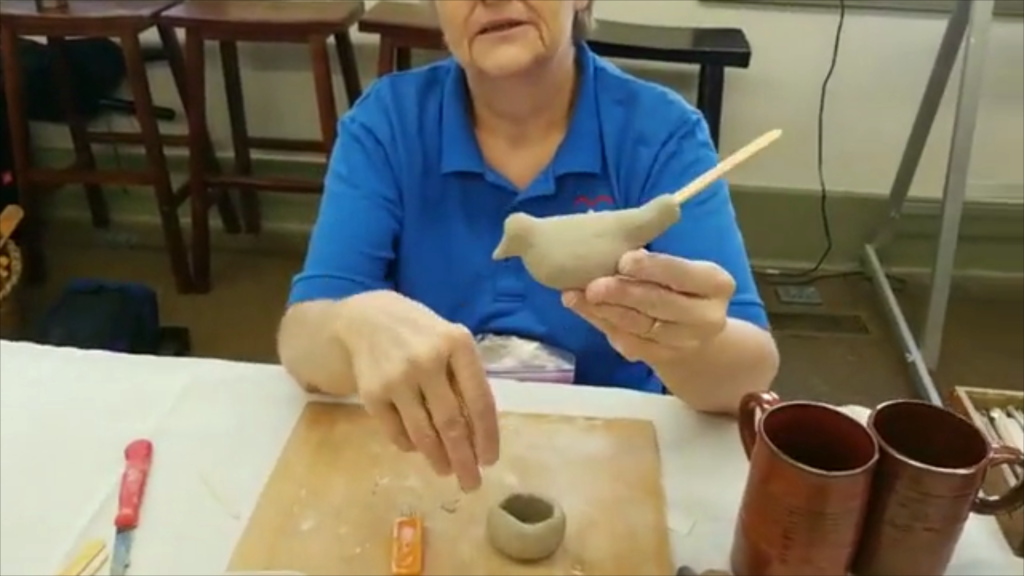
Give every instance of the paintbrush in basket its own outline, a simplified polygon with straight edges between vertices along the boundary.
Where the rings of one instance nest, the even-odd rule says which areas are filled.
[[[1002,409],[994,408],[989,410],[989,416],[995,430],[1004,444],[1018,449],[1024,451],[1024,433],[1014,420]]]
[[[1009,414],[1024,431],[1024,413],[1019,409],[1012,406],[1007,408],[1007,411]]]
[[[1002,409],[994,408],[989,410],[986,414],[1000,442],[1008,446],[1024,451],[1024,432],[1011,415],[1008,415],[1008,411]],[[1012,466],[1010,469],[1017,480],[1024,474],[1024,470],[1019,466]]]

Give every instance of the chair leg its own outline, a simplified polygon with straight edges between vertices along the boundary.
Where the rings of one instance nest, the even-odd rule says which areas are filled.
[[[181,46],[174,29],[164,25],[158,25],[158,30],[168,61],[178,94],[187,115],[189,110],[186,95],[186,86],[188,77]],[[241,231],[241,227],[235,206],[227,189],[218,189],[216,193],[216,202],[219,216],[225,231],[230,234],[236,234]],[[202,153],[207,159],[208,164],[207,169],[216,174],[221,174],[221,169],[212,142],[208,137]],[[203,107],[206,104],[204,98]]]
[[[199,293],[207,293],[211,288],[211,279],[208,187],[202,158],[191,151],[200,150],[209,139],[205,101],[205,55],[203,34],[197,29],[190,28],[186,30],[185,51],[185,66],[189,73],[185,94],[190,112],[188,116],[188,140],[190,153],[189,164],[189,197],[191,212],[191,235],[192,271],[195,289]]]
[[[724,89],[725,73],[723,67],[705,65],[700,67],[699,73],[697,107],[704,115],[709,128],[711,138],[716,148],[718,148],[721,124]]]
[[[361,82],[358,65],[350,32],[346,31],[334,35],[335,44],[338,60],[349,107],[353,106],[362,94]]]
[[[2,58],[2,83],[6,101],[7,119],[11,135],[11,143],[15,177],[18,184],[18,201],[25,213],[25,218],[20,229],[20,242],[25,254],[23,278],[29,283],[38,284],[46,280],[46,270],[41,232],[42,224],[39,213],[37,191],[30,179],[31,166],[29,140],[29,128],[27,120],[21,64],[18,57],[17,33],[14,29],[4,26],[0,32],[0,58]]]
[[[338,116],[333,87],[333,81],[327,44],[327,40],[324,36],[309,39],[309,45],[317,106],[322,140],[325,152],[329,156],[335,141]]]
[[[395,46],[396,69],[399,71],[405,71],[412,68],[412,52],[411,48],[404,46]]]
[[[237,42],[221,41],[219,45],[226,100],[230,124],[234,158],[234,170],[237,175],[251,176],[253,170],[241,76]],[[261,231],[261,213],[258,194],[252,187],[240,187],[243,221],[246,233],[257,234]]]
[[[68,126],[76,157],[76,168],[85,169],[91,172],[97,170],[96,161],[88,138],[87,125],[79,111],[73,96],[73,88],[70,81],[71,70],[68,62],[66,45],[64,37],[48,37],[47,42],[52,54],[52,72],[58,93],[58,97]],[[110,225],[109,211],[102,187],[97,184],[84,184],[93,227],[107,229]]]
[[[395,42],[388,35],[381,35],[379,42],[378,52],[377,73],[378,78],[396,71],[396,53],[397,51]]]
[[[194,289],[184,240],[177,211],[177,206],[158,125],[154,113],[154,107],[145,64],[138,35],[131,33],[122,35],[120,39],[125,59],[127,74],[136,108],[136,114],[147,158],[149,172],[156,195],[167,251],[179,293],[189,293]],[[205,160],[200,154],[195,160],[201,163]]]

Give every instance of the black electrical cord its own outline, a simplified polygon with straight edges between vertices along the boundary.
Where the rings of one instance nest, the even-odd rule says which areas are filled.
[[[825,238],[825,247],[814,265],[806,270],[794,272],[778,272],[767,275],[775,279],[786,279],[775,283],[796,284],[809,282],[819,279],[816,275],[832,251],[834,244],[828,209],[828,188],[826,183],[824,165],[824,144],[826,105],[829,87],[837,65],[846,14],[846,0],[839,0],[839,14],[834,36],[832,52],[828,69],[821,86],[817,116],[817,138],[816,163],[820,193],[819,209],[823,234]],[[858,274],[850,271],[838,275],[845,276]]]
[[[833,239],[828,209],[828,189],[825,178],[824,161],[824,151],[825,117],[828,89],[837,65],[846,13],[846,0],[839,0],[839,14],[834,36],[833,47],[829,66],[820,90],[819,103],[817,118],[817,147],[816,162],[820,191],[820,200],[819,207],[823,234],[825,238],[825,246],[815,265],[803,274],[808,275],[818,272],[830,254],[833,248]]]

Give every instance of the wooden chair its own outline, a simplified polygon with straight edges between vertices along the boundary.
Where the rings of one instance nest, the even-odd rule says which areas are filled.
[[[111,223],[101,184],[152,186],[156,196],[167,252],[178,290],[189,293],[193,287],[187,253],[177,211],[189,188],[172,189],[163,145],[185,145],[184,137],[162,136],[156,118],[140,38],[142,32],[157,25],[157,16],[177,2],[170,0],[74,0],[61,10],[39,12],[33,0],[4,0],[0,5],[0,38],[7,113],[11,132],[15,171],[26,216],[23,243],[26,253],[26,279],[41,281],[45,276],[37,195],[44,191],[70,185],[81,185],[85,188],[94,226],[105,229]],[[118,39],[123,50],[139,133],[91,133],[75,107],[64,43],[67,37],[108,37]],[[75,152],[75,164],[69,169],[60,169],[32,166],[23,80],[17,52],[18,36],[45,36],[53,52],[54,78],[65,113]],[[147,160],[147,169],[141,172],[98,169],[91,147],[91,143],[143,145]],[[181,48],[172,30],[158,27],[179,95],[184,93],[184,72]],[[218,204],[225,227],[230,232],[239,232],[238,218],[226,194],[218,194]],[[200,159],[212,163],[212,148],[206,140],[203,146],[198,146]]]
[[[639,25],[605,21],[599,21],[588,43],[595,53],[611,58],[681,64],[699,65],[699,76],[697,106],[705,116],[717,147],[722,117],[722,102],[724,93],[725,67],[748,68],[751,57],[751,48],[743,30],[732,28],[699,28]],[[445,50],[445,45],[431,7],[417,3],[397,2],[380,2],[367,11],[359,23],[359,31],[379,35],[378,76],[410,68],[412,49]]]
[[[607,21],[600,21],[588,43],[593,50],[604,57],[675,64],[690,64],[699,66],[696,107],[704,114],[714,145],[718,146],[721,127],[726,68],[748,68],[753,51],[743,30],[736,28],[700,28],[639,25]]]
[[[185,62],[189,108],[196,112],[189,116],[190,146],[193,154],[189,170],[192,210],[192,271],[198,291],[209,291],[211,281],[207,190],[211,187],[238,187],[241,191],[243,226],[248,233],[258,233],[261,225],[257,191],[320,193],[323,182],[253,177],[251,149],[320,153],[327,157],[335,141],[338,116],[333,87],[328,47],[329,37],[334,40],[345,90],[350,106],[361,96],[361,86],[350,31],[364,10],[362,1],[244,0],[188,0],[161,14],[160,20],[164,25],[185,29]],[[246,120],[238,54],[238,42],[299,43],[308,45],[320,127],[320,138],[313,140],[294,140],[250,136]],[[206,112],[204,43],[208,40],[219,42],[234,153],[234,175],[219,175],[211,172],[203,162],[197,160],[196,151],[209,138]]]

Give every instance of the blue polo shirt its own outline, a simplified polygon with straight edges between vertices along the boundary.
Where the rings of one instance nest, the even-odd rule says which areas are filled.
[[[680,189],[719,161],[702,115],[673,91],[628,75],[583,46],[578,50],[578,94],[569,129],[551,164],[525,189],[519,189],[487,165],[475,140],[464,73],[452,59],[410,71],[391,74],[377,80],[341,121],[327,174],[318,218],[313,229],[304,268],[294,279],[289,304],[322,299],[340,299],[369,290],[392,289],[425,305],[446,320],[464,325],[473,332],[516,335],[558,347],[576,355],[576,383],[662,392],[662,384],[645,364],[628,362],[613,350],[603,335],[561,304],[560,294],[533,281],[518,258],[495,262],[490,256],[501,238],[504,218],[517,211],[544,216],[635,207],[658,195]],[[735,277],[737,289],[728,314],[764,327],[768,321],[755,285],[726,184],[719,182],[683,206],[681,221],[649,246],[649,250],[718,263]]]

